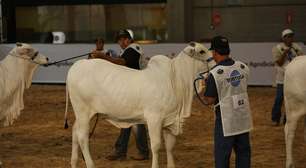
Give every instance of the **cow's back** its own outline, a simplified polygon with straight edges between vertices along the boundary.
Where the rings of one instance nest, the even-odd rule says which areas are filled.
[[[68,72],[67,81],[69,92],[71,99],[76,99],[81,103],[87,104],[93,108],[98,111],[103,111],[110,108],[111,109],[112,104],[109,102],[114,102],[114,100],[117,96],[116,94],[122,90],[124,85],[123,81],[127,80],[133,70],[131,69],[125,69],[125,67],[119,67],[119,66],[100,59],[92,59],[88,60],[82,60],[75,63]],[[122,99],[119,96],[118,99]],[[124,74],[122,73],[124,70]]]
[[[114,64],[104,60],[98,59],[92,59],[90,60],[81,60],[75,63],[69,70],[67,78],[67,83],[72,103],[83,103],[96,112],[102,113],[122,119],[133,118],[143,118],[143,112],[144,108],[149,108],[149,106],[156,108],[165,108],[163,102],[167,103],[173,99],[173,95],[170,84],[168,71],[161,71],[162,73],[158,73],[158,66],[152,65],[143,70],[137,70]]]

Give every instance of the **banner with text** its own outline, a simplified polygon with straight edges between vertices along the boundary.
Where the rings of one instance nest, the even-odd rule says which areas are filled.
[[[278,43],[230,43],[231,51],[231,57],[236,60],[240,60],[248,65],[250,69],[250,76],[249,85],[270,85],[274,84],[275,77],[275,73],[274,64],[272,60],[271,51],[273,46]],[[39,52],[48,57],[50,62],[53,62],[76,56],[86,53],[90,52],[95,46],[94,44],[32,44],[33,47],[40,51]],[[39,67],[33,78],[33,83],[65,83],[67,73],[70,66],[76,61],[80,59],[85,59],[88,57],[84,55],[84,57],[59,63],[55,65],[47,67]],[[170,57],[175,57],[187,44],[164,43],[162,44],[150,44],[142,45],[146,56],[152,57],[152,56],[161,54],[166,55]],[[13,47],[15,47],[15,44],[0,44],[0,59],[2,60]],[[120,47],[116,44],[105,44],[105,49],[110,49],[118,53],[120,52]],[[301,43],[301,45],[305,54],[306,49],[305,45]],[[211,46],[208,44],[203,44],[207,47]]]

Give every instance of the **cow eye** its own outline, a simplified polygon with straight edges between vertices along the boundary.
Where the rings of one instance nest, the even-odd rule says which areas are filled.
[[[202,51],[201,49],[200,54],[205,54],[206,53],[203,49]]]
[[[37,51],[36,51],[31,59],[33,60],[38,56],[39,52]]]

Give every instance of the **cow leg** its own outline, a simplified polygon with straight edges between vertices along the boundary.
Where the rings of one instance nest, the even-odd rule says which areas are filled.
[[[151,144],[152,158],[152,168],[159,168],[158,162],[159,156],[159,152],[158,154],[161,144],[161,120],[153,117],[147,120],[148,128],[150,139]]]
[[[172,151],[176,141],[176,136],[172,135],[170,131],[166,130],[164,130],[163,133],[164,138],[165,142],[166,149],[167,155],[167,168],[175,168],[175,165]]]
[[[82,115],[84,116],[81,116],[77,124],[79,124],[75,127],[77,128],[77,133],[78,141],[80,145],[81,150],[83,154],[84,160],[85,158],[86,167],[89,168],[95,168],[94,163],[90,155],[89,146],[89,130],[90,126],[89,123],[90,121],[88,116]]]
[[[306,141],[306,116],[304,116],[304,141]]]
[[[287,114],[287,119],[286,124],[284,129],[285,133],[286,147],[286,168],[293,168],[295,167],[293,161],[292,149],[293,141],[295,136],[295,132],[297,127],[298,119],[298,117],[294,116],[291,115],[290,118]]]
[[[73,126],[72,133],[72,147],[71,162],[71,167],[73,168],[77,168],[78,156],[78,149],[79,147],[77,135],[77,122],[75,122]]]
[[[0,168],[2,168],[2,164],[3,165],[1,161],[0,162]]]

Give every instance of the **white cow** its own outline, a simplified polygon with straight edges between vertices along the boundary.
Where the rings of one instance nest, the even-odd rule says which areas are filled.
[[[15,119],[20,115],[20,111],[24,108],[23,97],[24,89],[31,87],[32,77],[38,65],[48,64],[48,58],[42,55],[29,44],[21,43],[17,43],[15,48],[14,48],[9,52],[8,56],[3,59],[0,63],[0,116],[0,120],[2,120],[5,127],[12,124]]]
[[[285,72],[284,89],[284,96],[286,111],[286,115],[287,119],[284,131],[285,131],[286,149],[286,168],[293,168],[295,167],[293,162],[292,147],[296,129],[298,121],[300,118],[304,117],[304,138],[306,139],[306,95],[306,56],[299,56],[294,59],[286,68]]]
[[[0,119],[5,127],[13,123],[14,120],[20,115],[20,111],[24,108],[23,97],[24,89],[29,88],[31,85],[33,73],[37,69],[38,65],[45,64],[48,62],[48,58],[40,54],[28,44],[21,43],[17,43],[15,48],[12,49],[9,53],[0,63]]]
[[[147,123],[149,135],[151,140],[152,160],[152,168],[158,168],[158,153],[161,143],[161,137],[162,129],[166,145],[168,168],[175,168],[172,151],[175,142],[176,136],[182,132],[182,126],[184,119],[190,116],[193,94],[193,81],[199,72],[206,71],[216,64],[212,60],[208,50],[202,45],[198,43],[190,43],[176,58],[170,59],[165,56],[161,55],[154,56],[149,62],[147,68],[143,70],[137,70],[118,65],[113,64],[107,61],[99,59],[81,60],[75,63],[69,70],[66,82],[76,119],[72,131],[72,149],[71,164],[72,168],[77,168],[78,152],[78,145],[80,145],[86,164],[87,168],[94,168],[94,164],[89,151],[89,141],[88,139],[90,119],[97,113],[101,113],[113,124],[119,127],[127,127],[137,123]],[[66,107],[65,119],[67,117],[67,105]]]

